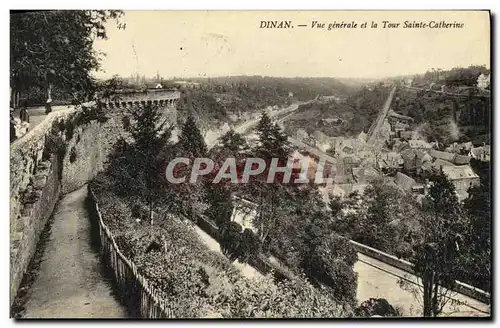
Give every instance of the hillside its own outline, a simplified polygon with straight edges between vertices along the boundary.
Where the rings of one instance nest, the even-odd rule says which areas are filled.
[[[288,78],[260,77],[256,76],[248,77],[225,77],[205,79],[190,79],[185,81],[193,83],[191,87],[181,86],[181,97],[178,107],[180,120],[192,112],[202,124],[204,129],[216,127],[226,122],[232,122],[242,119],[248,115],[262,110],[270,106],[276,106],[280,107],[287,106],[294,102],[313,99],[318,96],[330,96],[345,97],[352,93],[353,88],[348,87],[334,79],[328,78]],[[176,86],[174,81],[166,81],[167,86]]]
[[[285,131],[291,135],[295,135],[298,129],[304,129],[309,135],[318,130],[331,137],[342,136],[356,136],[362,131],[367,132],[370,126],[379,112],[389,93],[389,88],[379,85],[372,88],[365,87],[358,91],[351,94],[343,101],[333,101],[316,102],[300,106],[298,111],[289,117],[285,123]]]

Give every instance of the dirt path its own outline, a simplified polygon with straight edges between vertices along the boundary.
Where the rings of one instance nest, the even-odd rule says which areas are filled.
[[[67,195],[58,203],[54,212],[54,219],[50,235],[40,267],[38,276],[30,289],[23,318],[122,318],[127,316],[125,310],[112,295],[111,283],[104,276],[102,272],[103,266],[99,260],[99,256],[91,247],[89,216],[84,206],[87,190],[85,186],[80,189]]]

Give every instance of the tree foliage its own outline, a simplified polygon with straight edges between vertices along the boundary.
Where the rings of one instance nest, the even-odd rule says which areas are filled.
[[[438,316],[442,311],[444,307],[450,300],[451,288],[458,277],[457,273],[462,265],[464,254],[459,251],[463,247],[465,220],[452,183],[447,178],[442,171],[430,176],[431,186],[425,200],[423,210],[423,219],[425,223],[422,227],[420,240],[414,245],[413,254],[409,260],[414,264],[415,274],[420,277],[422,282],[423,312],[424,316]]]
[[[355,309],[355,316],[360,317],[371,317],[375,315],[385,317],[402,316],[386,299],[378,298],[371,298],[364,301]]]
[[[197,125],[192,115],[190,115],[182,126],[180,135],[179,136],[178,147],[186,153],[191,155],[194,157],[203,157],[207,151],[207,147],[204,140],[200,130]]]
[[[33,87],[41,87],[49,90],[53,87],[70,92],[78,91],[93,92],[94,82],[90,72],[98,69],[101,57],[93,48],[93,43],[96,38],[105,39],[107,36],[104,24],[111,19],[119,20],[123,13],[115,10],[55,10],[53,11],[37,11],[25,13],[11,13],[10,34],[10,81],[13,92],[23,92]]]

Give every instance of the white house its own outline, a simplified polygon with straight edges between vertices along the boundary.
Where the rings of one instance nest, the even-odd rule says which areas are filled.
[[[490,83],[490,75],[480,74],[477,80],[477,87],[483,89],[489,87]]]

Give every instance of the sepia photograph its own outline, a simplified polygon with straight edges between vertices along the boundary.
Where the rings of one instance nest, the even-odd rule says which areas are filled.
[[[10,318],[18,321],[26,319],[341,319],[345,320],[418,319],[459,319],[492,320],[492,144],[492,13],[484,10],[53,10],[11,10],[9,14],[10,74],[10,252]]]

